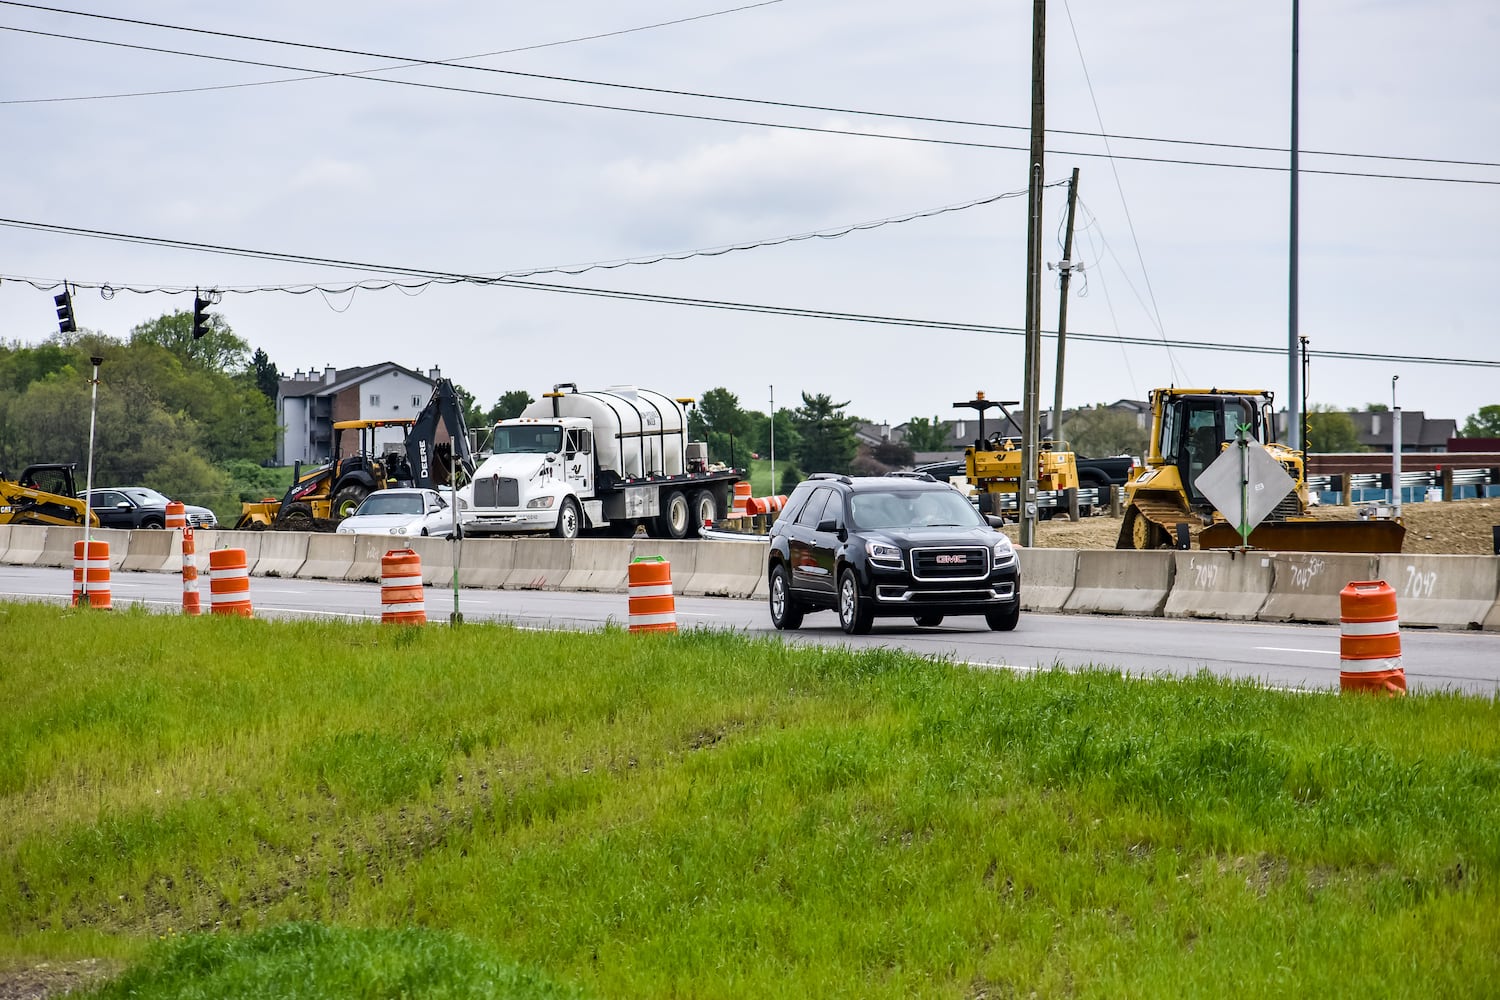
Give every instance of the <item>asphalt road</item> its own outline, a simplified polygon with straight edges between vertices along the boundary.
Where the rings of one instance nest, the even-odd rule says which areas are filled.
[[[877,620],[871,636],[844,636],[832,612],[809,614],[801,631],[778,634],[792,642],[847,645],[856,648],[889,646],[976,665],[1017,670],[1102,666],[1142,676],[1194,674],[1203,669],[1223,677],[1252,678],[1280,688],[1337,689],[1339,680],[1339,629],[1337,625],[1287,625],[1214,621],[1025,613],[1016,632],[989,632],[982,618],[953,618],[930,630],[901,619]],[[1453,690],[1492,698],[1500,693],[1500,634],[1402,628],[1403,663],[1409,690]],[[496,620],[533,628],[595,629],[610,621],[624,625],[628,616],[626,594],[466,589],[459,593],[459,606],[466,621]],[[379,588],[376,584],[254,577],[250,588],[258,617],[322,616],[379,619]],[[703,627],[734,630],[753,635],[775,635],[764,601],[677,597],[675,603],[679,628]],[[72,583],[71,570],[0,565],[0,600],[69,600]],[[181,579],[169,573],[114,573],[110,584],[115,605],[142,603],[164,612],[180,607]],[[455,604],[451,589],[427,588],[426,605],[429,622],[447,622]],[[208,580],[200,579],[206,611]]]

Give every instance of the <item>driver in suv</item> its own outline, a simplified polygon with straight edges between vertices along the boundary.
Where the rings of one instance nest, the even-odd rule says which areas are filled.
[[[992,630],[1014,630],[1020,617],[1020,571],[1015,549],[1007,536],[996,530],[1000,521],[984,518],[958,490],[925,474],[851,478],[843,475],[815,474],[797,486],[770,532],[767,570],[771,619],[778,629],[797,629],[807,612],[834,609],[846,634],[868,634],[876,617],[910,617],[920,626],[935,626],[951,615],[983,615]]]

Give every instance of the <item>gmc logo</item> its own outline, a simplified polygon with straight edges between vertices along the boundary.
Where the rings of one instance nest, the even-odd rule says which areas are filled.
[[[966,562],[966,556],[962,554],[940,554],[935,557],[936,564],[961,564]]]

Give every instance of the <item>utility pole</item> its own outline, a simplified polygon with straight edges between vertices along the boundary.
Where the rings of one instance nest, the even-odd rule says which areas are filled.
[[[1304,469],[1307,459],[1311,455],[1310,440],[1310,429],[1308,403],[1309,366],[1308,343],[1308,337],[1300,337],[1301,351],[1301,400],[1299,425],[1302,430],[1302,449],[1304,456]]]
[[[1037,519],[1037,475],[1039,456],[1041,233],[1041,205],[1044,182],[1045,130],[1045,0],[1033,0],[1032,109],[1029,162],[1027,260],[1028,276],[1026,296],[1022,456],[1022,476],[1018,501],[1021,528],[1020,541],[1023,546],[1034,545]]]
[[[1072,249],[1076,203],[1080,168],[1074,167],[1069,184],[1063,254],[1063,258],[1058,265],[1060,276],[1060,296],[1054,397],[1052,415],[1052,437],[1054,450],[1065,450],[1066,440],[1064,429],[1062,398],[1065,366],[1065,342],[1067,323],[1068,292],[1071,274],[1073,270]]]
[[[1302,447],[1301,427],[1292,425],[1291,412],[1299,397],[1299,380],[1297,351],[1299,338],[1298,327],[1298,307],[1299,245],[1298,166],[1299,140],[1298,115],[1299,85],[1299,0],[1292,0],[1291,111],[1289,255],[1288,336],[1288,445],[1295,450]]]
[[[777,481],[775,475],[775,431],[774,426],[776,413],[774,401],[774,385],[770,385],[770,452],[771,496],[778,493]]]

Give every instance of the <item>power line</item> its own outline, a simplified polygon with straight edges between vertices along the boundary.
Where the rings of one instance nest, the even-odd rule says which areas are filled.
[[[77,42],[306,74],[295,79],[345,78],[456,93],[689,120],[982,149],[1025,151],[1025,146],[808,126],[554,98],[388,78],[374,74],[388,70],[424,66],[469,70],[580,85],[615,88],[667,96],[746,103],[779,108],[876,117],[924,123],[1018,130],[1019,126],[700,93],[468,65],[449,60],[403,59],[397,56],[127,19],[0,0],[0,6],[14,6],[172,30],[187,31],[246,41],[287,46],[365,58],[401,59],[400,65],[360,71],[335,71],[1,25],[0,30]],[[1059,155],[1285,173],[1285,166],[1061,150],[1052,150]],[[1500,179],[1460,178],[1378,172],[1301,168],[1303,174],[1498,186]],[[1262,152],[1285,152],[1274,147],[1110,134],[1072,130],[1047,130],[1053,134]],[[3,105],[87,99],[117,99],[265,85],[285,80],[174,90],[132,92],[83,98],[13,99],[0,101]],[[1314,155],[1462,166],[1500,167],[1500,163],[1351,153],[1302,151]]]
[[[313,291],[335,294],[359,289],[396,288],[411,292],[435,284],[511,288],[654,304],[733,311],[787,317],[1024,337],[1022,328],[959,321],[850,312],[576,286],[438,270],[326,258],[275,251],[265,251],[6,219],[0,219],[0,225],[249,258],[305,263],[423,279],[409,284],[387,279],[365,279],[340,286],[267,286],[249,290],[219,289],[229,293],[280,291],[303,294]],[[1244,344],[1112,334],[1070,333],[1069,339],[1090,342],[1284,356],[1283,346]],[[1316,349],[1311,356],[1329,359],[1500,369],[1500,361]],[[191,290],[189,286],[157,286],[141,287],[69,279],[70,287],[97,289],[110,295],[118,292],[179,294]],[[0,274],[0,279],[23,284],[47,292],[61,285],[62,281]],[[1043,330],[1041,335],[1055,339],[1057,332]]]

